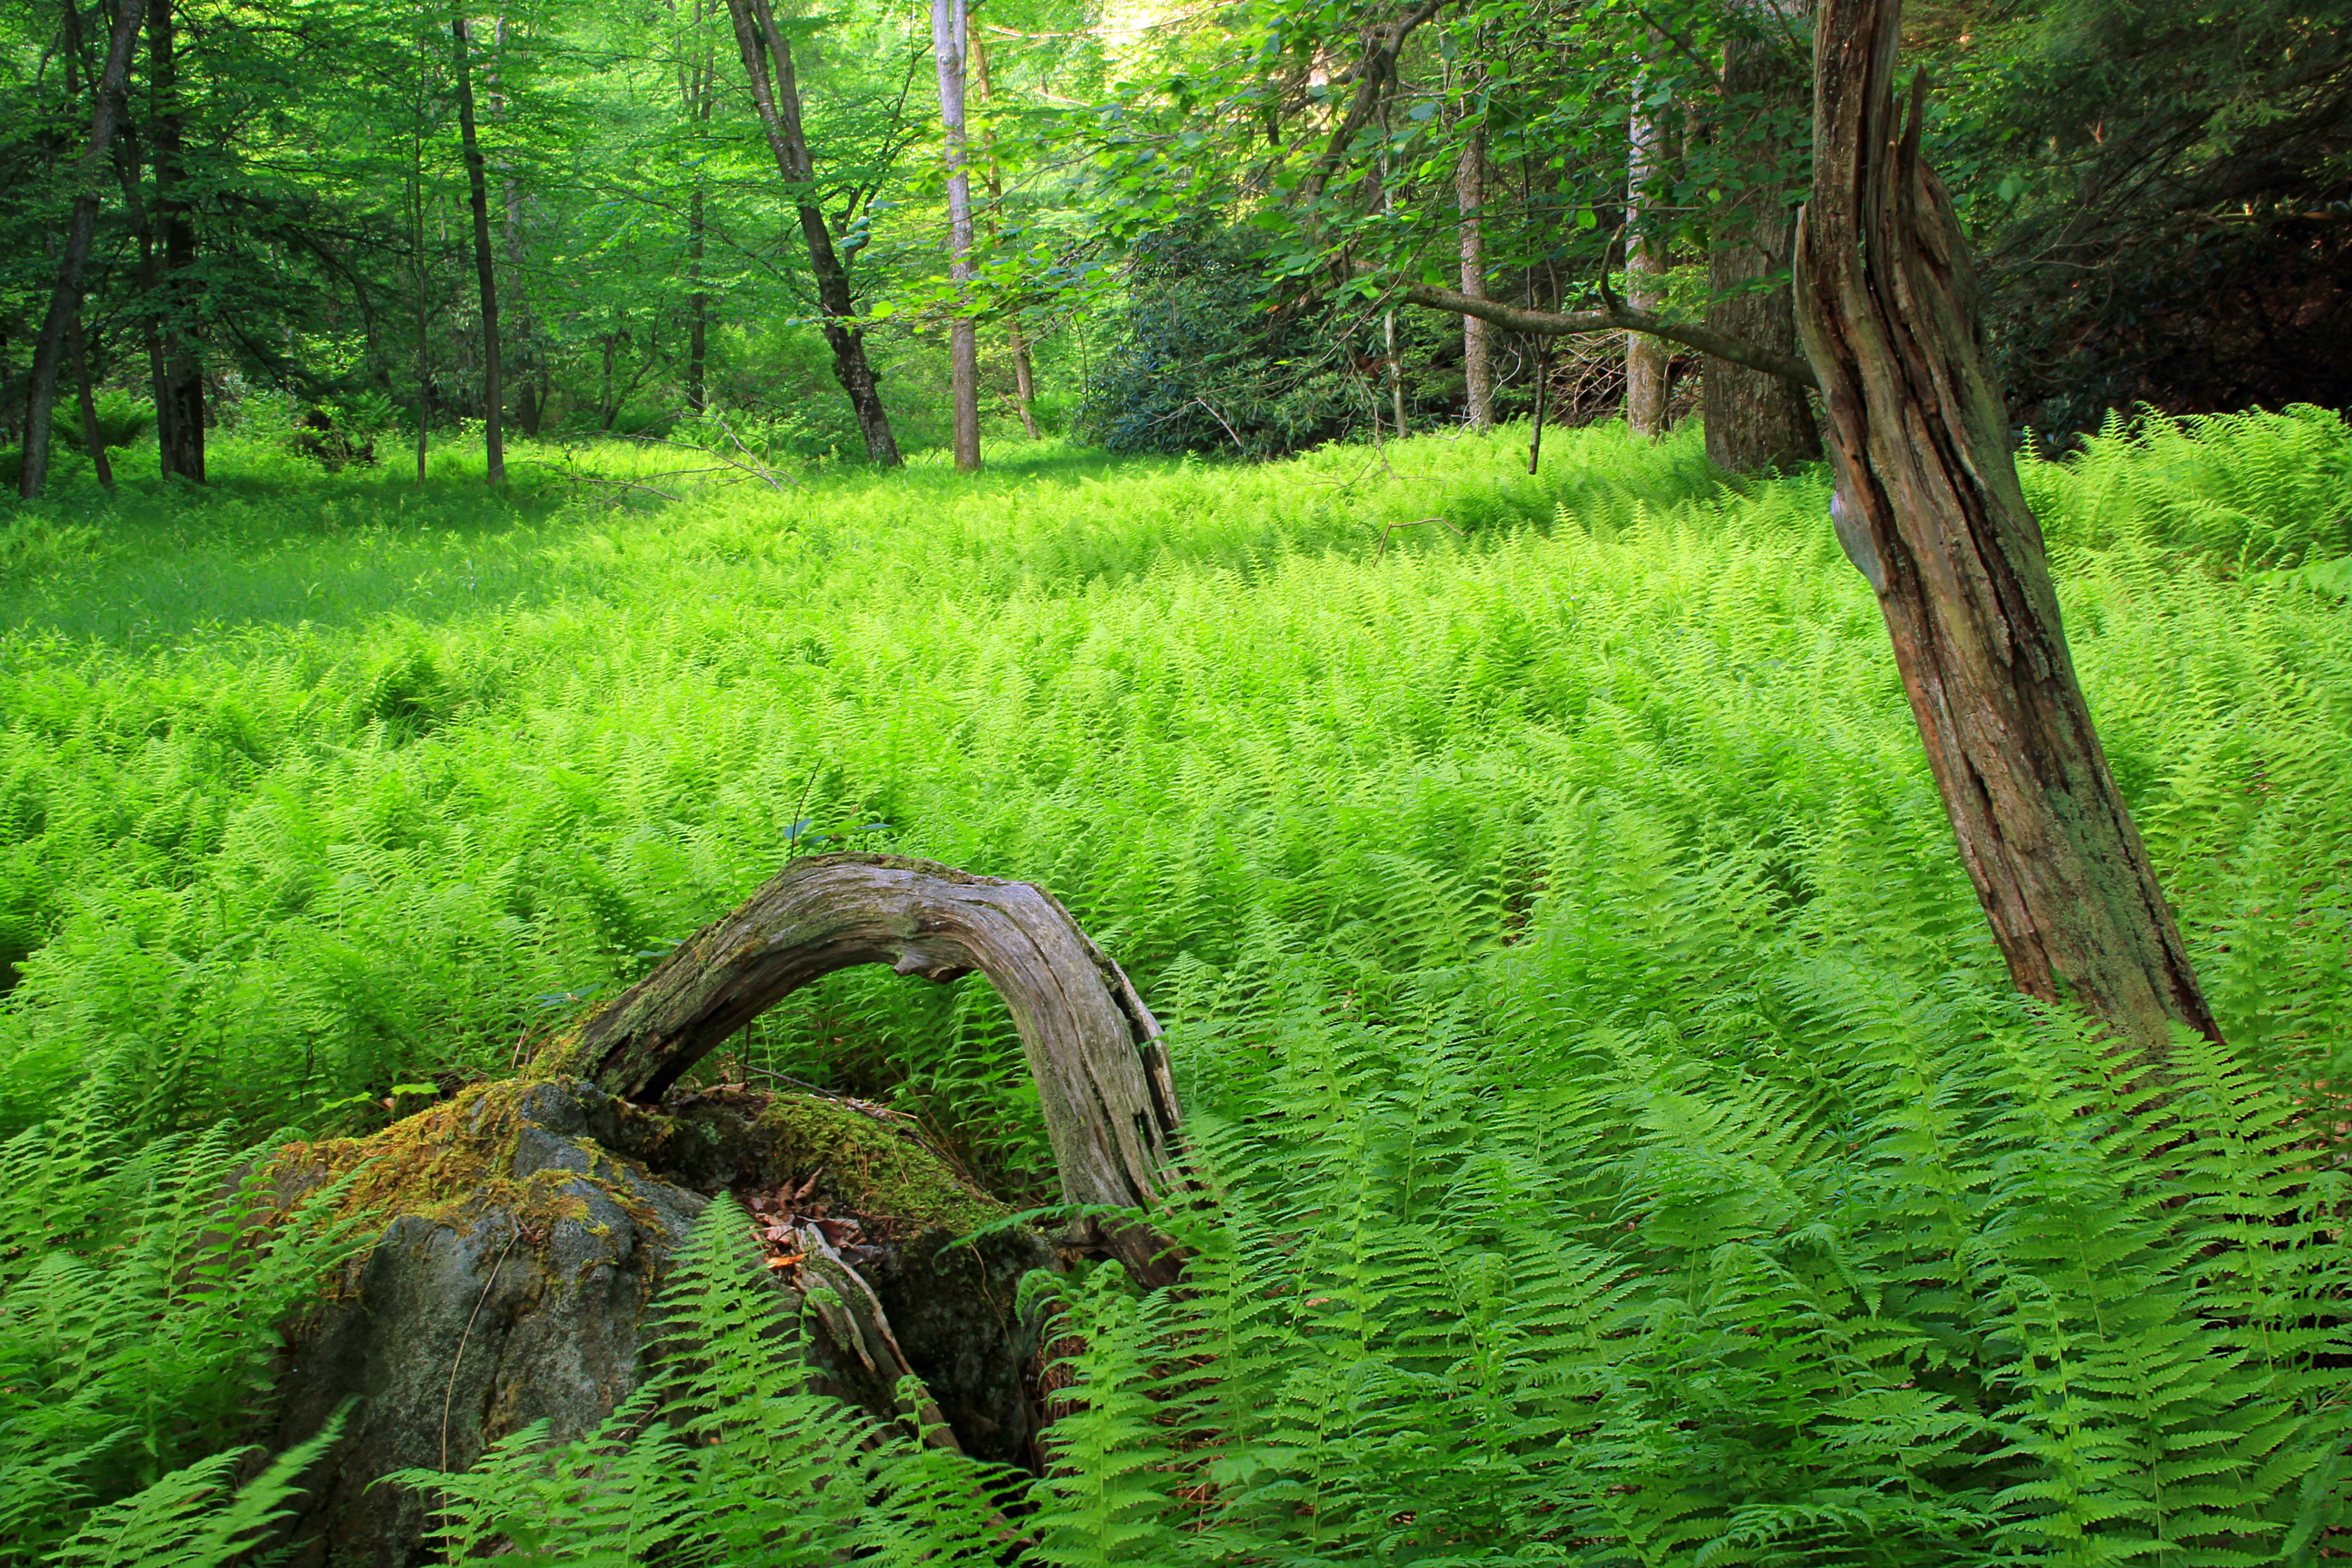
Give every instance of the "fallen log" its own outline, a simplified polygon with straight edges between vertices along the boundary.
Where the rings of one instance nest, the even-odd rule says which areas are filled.
[[[1176,1149],[1181,1117],[1159,1025],[1124,974],[1051,895],[1034,885],[966,873],[931,861],[877,855],[839,854],[795,859],[729,915],[699,930],[629,990],[541,1053],[541,1064],[589,1079],[612,1094],[651,1106],[691,1067],[761,1012],[802,986],[844,967],[877,963],[942,984],[977,971],[992,982],[1014,1019],[1039,1094],[1066,1203],[1082,1208],[1161,1208],[1185,1184]],[[1118,1258],[1146,1286],[1171,1284],[1182,1274],[1182,1251],[1156,1226],[1081,1219],[1065,1240]]]

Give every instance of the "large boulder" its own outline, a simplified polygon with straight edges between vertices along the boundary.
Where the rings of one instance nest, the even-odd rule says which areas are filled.
[[[497,1439],[542,1419],[559,1440],[587,1433],[640,1384],[655,1327],[647,1312],[671,1258],[710,1197],[727,1191],[746,1207],[771,1256],[761,1272],[802,1321],[809,1368],[779,1367],[778,1377],[806,1377],[885,1422],[903,1422],[981,1458],[1031,1465],[1037,1423],[1026,1375],[1035,1349],[1013,1306],[1020,1275],[1055,1260],[1043,1238],[1016,1227],[960,1241],[1005,1212],[877,1107],[735,1087],[675,1096],[656,1110],[635,1107],[577,1079],[481,1085],[370,1138],[294,1146],[276,1162],[277,1184],[289,1201],[340,1180],[335,1201],[381,1231],[289,1339],[268,1444],[280,1448],[308,1437],[346,1400],[357,1400],[332,1463],[295,1530],[297,1563],[399,1568],[426,1561],[427,1498],[375,1481],[397,1468],[464,1469]],[[900,1379],[911,1371],[931,1394],[918,1409],[900,1405]]]

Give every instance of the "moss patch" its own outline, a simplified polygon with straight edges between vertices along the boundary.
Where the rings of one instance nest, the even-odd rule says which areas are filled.
[[[515,1175],[517,1143],[525,1125],[519,1105],[534,1083],[513,1080],[475,1085],[370,1137],[291,1144],[278,1151],[268,1170],[289,1199],[348,1175],[337,1209],[343,1214],[366,1215],[385,1222],[414,1215],[465,1231],[493,1213],[509,1215],[526,1231],[544,1232],[559,1221],[588,1219],[581,1172],[555,1168]],[[623,1184],[599,1181],[596,1184],[629,1211],[641,1207]]]
[[[887,1229],[908,1232],[942,1228],[961,1234],[1003,1217],[1006,1206],[966,1181],[909,1130],[852,1103],[812,1094],[768,1091],[740,1085],[723,1085],[676,1096],[656,1114],[639,1112],[632,1121],[626,1151],[658,1173],[709,1193],[725,1189],[756,1193],[808,1184],[835,1212],[857,1215]]]
[[[755,1134],[767,1143],[777,1164],[794,1171],[824,1172],[824,1185],[836,1194],[842,1205],[863,1215],[965,1233],[1004,1216],[1005,1206],[960,1180],[940,1158],[908,1134],[856,1108],[815,1095],[779,1093],[754,1120]]]

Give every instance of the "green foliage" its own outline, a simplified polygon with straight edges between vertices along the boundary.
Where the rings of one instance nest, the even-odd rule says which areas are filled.
[[[257,1477],[231,1491],[233,1474],[246,1455],[231,1450],[172,1473],[142,1491],[97,1512],[80,1532],[47,1561],[59,1568],[219,1568],[247,1561],[294,1511],[291,1500],[302,1490],[301,1480],[340,1438],[344,1413],[338,1411],[313,1438],[274,1458]]]
[[[1158,235],[1137,247],[1115,345],[1089,376],[1079,416],[1082,429],[1114,452],[1202,452],[1255,458],[1288,455],[1392,419],[1378,321],[1328,302],[1297,307],[1267,286],[1244,241],[1232,233]],[[1431,373],[1432,343],[1458,347],[1458,337],[1424,314],[1412,313],[1402,320],[1410,418],[1426,400],[1440,405],[1459,393],[1460,371]]]
[[[279,1117],[511,1053],[761,881],[806,834],[889,822],[880,845],[1048,885],[1126,965],[1164,1018],[1213,1190],[1192,1296],[1138,1299],[1108,1270],[1045,1287],[1082,1343],[1055,1474],[1009,1513],[1041,1562],[1870,1563],[2317,1562],[2347,1496],[2341,1086],[2352,1071],[2352,619],[2336,582],[2349,432],[2300,412],[2114,431],[2067,464],[2028,463],[2084,684],[2233,1051],[2185,1045],[2186,1079],[2162,1105],[2121,1086],[2073,1025],[2015,1001],[1958,867],[1871,597],[1826,529],[1822,476],[1723,488],[1685,431],[1654,448],[1602,427],[1548,438],[1542,475],[1520,472],[1523,431],[1321,451],[1280,466],[1101,465],[1051,447],[969,482],[937,468],[700,490],[663,511],[432,495],[433,529],[353,526],[389,493],[358,479],[205,502],[262,524],[249,555],[187,514],[38,512],[50,563],[12,591],[0,780],[25,978],[0,1010],[0,1086],[23,1125],[105,1062],[133,1136]],[[772,1304],[726,1263],[723,1227],[703,1237],[680,1314],[708,1345],[585,1445],[516,1444],[452,1489],[451,1527],[550,1554],[977,1551],[994,1480],[797,1405]],[[1044,1145],[1002,1006],[978,980],[923,987],[874,969],[802,992],[728,1048],[748,1063],[896,1100],[951,1134],[1007,1195],[1045,1186]],[[249,560],[240,620],[220,624],[198,590]],[[187,541],[176,583],[139,542]]]
[[[211,1459],[177,1471],[191,1458],[213,1454],[236,1435],[262,1389],[281,1324],[350,1247],[350,1225],[330,1223],[325,1200],[279,1214],[253,1170],[262,1150],[238,1148],[226,1128],[160,1139],[132,1152],[121,1133],[139,1121],[133,1096],[100,1064],[93,1079],[46,1121],[0,1144],[0,1562],[25,1563],[87,1524],[63,1560],[76,1563],[164,1561],[162,1542],[187,1524],[190,1561],[226,1561],[236,1538],[259,1526],[308,1460],[300,1460],[197,1530],[190,1511],[216,1491],[227,1471]]]
[[[2133,421],[2114,414],[2070,462],[2028,466],[2029,501],[2053,524],[2044,531],[2060,551],[2198,551],[2223,570],[2289,565],[2352,554],[2352,452],[2339,415],[2305,405],[2279,414],[2197,416],[2176,421],[2151,413]]]

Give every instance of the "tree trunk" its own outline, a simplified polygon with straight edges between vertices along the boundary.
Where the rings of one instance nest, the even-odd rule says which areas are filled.
[[[688,938],[644,979],[541,1055],[541,1066],[589,1077],[610,1093],[651,1105],[697,1061],[791,992],[842,967],[887,963],[899,973],[945,983],[978,970],[988,977],[1013,1017],[1039,1096],[1067,1204],[1140,1208],[1162,1206],[1184,1188],[1175,1152],[1180,1116],[1158,1024],[1118,967],[1045,890],[916,859],[845,853],[795,860],[725,918]],[[1172,1283],[1182,1265],[1168,1238],[1150,1226],[1114,1223],[1096,1239],[1147,1283]]]
[[[1483,131],[1474,131],[1465,142],[1456,167],[1456,194],[1459,215],[1459,277],[1462,294],[1474,300],[1486,299],[1482,216],[1485,152]],[[1487,431],[1494,424],[1493,377],[1489,323],[1475,316],[1463,317],[1466,421],[1474,430]]]
[[[977,471],[982,466],[979,445],[976,330],[971,313],[971,252],[974,237],[965,153],[964,57],[969,26],[964,0],[931,0],[933,46],[943,123],[950,226],[950,277],[959,289],[958,312],[950,326],[950,360],[954,461],[960,471]]]
[[[685,393],[688,410],[698,416],[708,409],[707,363],[709,294],[703,285],[707,247],[706,193],[698,157],[688,202],[688,253],[690,290],[688,298],[688,360]],[[688,63],[681,68],[684,105],[700,140],[707,138],[715,74],[703,27],[708,13],[703,0],[694,0],[692,45],[684,51]]]
[[[1646,73],[1636,80],[1630,121],[1630,154],[1627,212],[1627,301],[1637,310],[1653,311],[1663,300],[1658,278],[1665,271],[1664,238],[1655,234],[1647,208],[1647,188],[1659,174],[1664,138],[1659,117],[1648,100],[1652,89]],[[1651,334],[1630,331],[1625,337],[1626,379],[1624,404],[1626,420],[1635,436],[1654,440],[1666,431],[1668,353],[1662,342]]]
[[[821,329],[835,357],[835,375],[849,398],[859,423],[869,460],[887,467],[903,466],[874,374],[864,351],[862,329],[854,326],[855,308],[845,265],[836,252],[816,198],[791,54],[765,0],[727,0],[754,103],[781,175],[793,193],[824,320]],[[772,85],[766,57],[772,55],[776,70]]]
[[[1033,441],[1040,435],[1034,415],[1034,370],[1019,310],[1008,310],[1005,320],[1006,337],[1014,372],[1016,413],[1026,437]],[[992,244],[998,238],[1003,192],[992,128],[984,133],[985,183],[990,200],[988,221]],[[992,95],[984,43],[971,40],[970,58],[983,110]]]
[[[162,239],[161,378],[158,398],[159,440],[169,445],[163,471],[200,484],[205,482],[205,386],[194,346],[198,282],[194,277],[195,235],[184,187],[184,134],[176,86],[175,26],[171,0],[152,0],[148,14],[156,195],[155,217]]]
[[[461,145],[469,184],[483,346],[483,407],[487,484],[497,485],[505,482],[502,425],[503,395],[496,280],[489,226],[486,164],[478,140],[466,22],[462,16],[453,19],[454,70],[458,99]]]
[[[86,342],[78,315],[68,323],[68,349],[76,374],[79,407],[83,429],[85,447],[100,485],[110,491],[114,489],[114,479],[96,407]]]
[[[688,362],[685,399],[690,411],[698,416],[708,409],[707,377],[707,344],[708,293],[700,286],[706,255],[705,197],[698,182],[689,197],[688,274],[696,285],[689,295]]]
[[[27,389],[27,409],[19,482],[21,499],[39,499],[46,485],[58,383],[79,306],[82,277],[93,243],[100,198],[98,184],[121,108],[130,58],[141,20],[141,0],[121,0],[102,71],[95,90],[90,132],[76,168],[77,193],[65,247],[42,329],[36,344]]]
[[[1711,299],[1705,320],[1711,330],[1785,353],[1795,347],[1793,297],[1785,283],[1759,292],[1748,285],[1786,271],[1795,226],[1780,182],[1768,176],[1749,185],[1720,212],[1707,245]],[[1705,432],[1709,457],[1724,470],[1738,473],[1791,468],[1822,457],[1821,440],[1804,389],[1780,378],[1718,361],[1706,365],[1702,393]],[[1780,53],[1760,39],[1734,34],[1724,49],[1725,138],[1751,170],[1777,169],[1787,150],[1784,138],[1773,133],[1770,113],[1799,100],[1803,80]]]
[[[429,360],[429,323],[425,249],[425,205],[422,156],[429,82],[429,31],[420,29],[416,93],[413,104],[411,167],[409,176],[411,216],[411,259],[414,271],[415,347],[418,397],[417,422],[415,453],[415,484],[420,489],[427,480],[431,392]]]
[[[1805,347],[1822,384],[1837,476],[1836,531],[1877,595],[1907,694],[1966,865],[2016,986],[2032,997],[2082,1005],[2160,1071],[2176,1026],[2220,1039],[2149,860],[2112,779],[2070,659],[2040,530],[2019,488],[2009,416],[1984,345],[1977,284],[1949,196],[1918,153],[1925,76],[1915,77],[1908,127],[1899,123],[1893,92],[1900,0],[1822,0],[1817,34],[1814,183],[1796,242],[1797,304]]]

